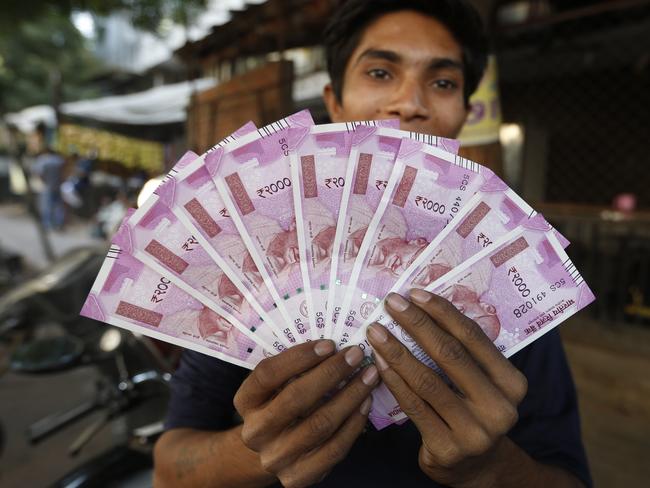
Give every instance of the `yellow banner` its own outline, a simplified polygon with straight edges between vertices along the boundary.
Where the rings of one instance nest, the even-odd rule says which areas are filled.
[[[75,152],[81,155],[88,155],[96,151],[98,159],[118,162],[128,168],[143,169],[152,174],[158,174],[164,171],[164,149],[161,143],[154,142],[125,136],[99,129],[89,128],[71,124],[63,124],[59,127],[58,140],[58,146],[61,153],[66,155]]]
[[[483,78],[477,90],[470,99],[471,111],[459,137],[462,146],[470,146],[494,143],[499,140],[499,131],[502,121],[498,84],[498,73],[495,55],[491,55]]]

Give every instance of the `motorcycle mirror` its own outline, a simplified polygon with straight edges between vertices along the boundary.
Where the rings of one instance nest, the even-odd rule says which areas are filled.
[[[10,370],[17,373],[43,373],[63,370],[75,366],[79,361],[85,349],[84,342],[75,337],[67,335],[48,338],[38,339],[18,347],[11,356],[10,363]]]

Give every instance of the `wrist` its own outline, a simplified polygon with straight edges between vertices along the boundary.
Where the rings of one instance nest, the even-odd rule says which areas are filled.
[[[523,486],[529,484],[535,471],[535,462],[519,447],[506,437],[502,437],[493,448],[480,459],[476,460],[472,475],[458,483],[451,485],[457,488],[483,488],[517,486]]]

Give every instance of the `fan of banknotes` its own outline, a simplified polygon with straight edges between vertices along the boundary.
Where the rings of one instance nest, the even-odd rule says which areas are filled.
[[[333,339],[340,348],[357,343],[370,356],[364,329],[374,321],[382,322],[402,342],[435,369],[430,359],[417,351],[417,345],[386,313],[381,301],[390,291],[405,293],[416,286],[443,296],[478,324],[503,354],[509,357],[591,302],[595,298],[566,254],[568,241],[489,169],[457,155],[458,141],[399,130],[396,120],[315,125],[308,111],[302,111],[258,130],[251,122],[200,156],[188,152],[168,174],[152,196],[139,209],[130,211],[112,240],[110,250],[82,310],[82,315],[249,368],[297,343],[322,338]],[[378,429],[406,418],[391,393],[382,386],[375,390],[370,418]]]

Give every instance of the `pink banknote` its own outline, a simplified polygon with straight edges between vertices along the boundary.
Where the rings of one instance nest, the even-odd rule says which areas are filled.
[[[168,207],[154,194],[123,223],[113,240],[122,250],[131,254],[146,265],[166,276],[177,286],[219,314],[269,351],[281,352],[286,346],[277,338],[268,324],[264,323],[255,307],[257,302],[249,302],[245,294],[238,289],[218,265],[214,261],[190,231],[185,227]]]
[[[436,147],[408,139],[403,139],[390,177],[376,211],[369,222],[361,245],[350,254],[358,254],[353,262],[349,283],[342,294],[343,298],[341,309],[347,311],[337,323],[334,339],[341,345],[346,344],[396,282],[401,275],[427,246],[458,213],[464,205],[493,174],[490,170],[470,161]]]
[[[252,133],[242,136],[194,161],[171,179],[159,187],[156,192],[177,217],[192,233],[196,239],[219,267],[257,312],[265,323],[269,325],[279,339],[289,346],[296,342],[296,335],[276,306],[276,299],[266,286],[245,242],[240,235],[230,214],[216,188],[203,160],[220,161],[224,153],[223,147],[228,147],[236,142],[255,140],[262,134],[266,134],[281,127],[288,127],[293,121],[290,117]]]
[[[226,209],[248,249],[258,271],[256,279],[267,286],[285,322],[301,343],[310,339],[306,301],[300,266],[289,159],[290,148],[288,136],[290,128],[309,128],[313,122],[308,112],[301,112],[288,118],[287,122],[265,131],[258,131],[255,137],[243,138],[220,151],[216,151],[206,158],[206,167],[212,176]]]
[[[429,284],[425,289],[448,299],[467,316],[476,322],[504,355],[508,357],[525,347],[592,302],[595,297],[565,252],[552,227],[538,214],[499,239],[437,280]],[[377,426],[384,426],[406,417],[395,400],[391,409],[388,398],[392,395],[386,388],[381,386],[375,391],[383,410],[375,409],[373,421]],[[387,317],[383,321],[387,328],[421,360],[430,367],[440,372],[435,364],[412,338],[394,321]],[[358,342],[368,355],[371,347],[365,339]]]
[[[356,128],[360,126],[385,127],[397,127],[399,123],[398,119],[364,122],[327,124],[301,129],[292,129],[289,133],[291,175],[299,252],[300,267],[305,288],[306,305],[313,339],[320,339],[325,337],[327,299],[332,251],[343,190],[351,144]]]
[[[255,131],[257,128],[255,124],[251,121],[249,121],[233,133],[223,139],[206,151],[202,157],[218,148],[223,146],[245,135]],[[170,170],[164,177],[162,183],[166,182],[169,179],[176,176],[181,170],[200,157],[192,151],[187,151]]]
[[[408,138],[441,148],[455,155],[460,147],[458,141],[385,127],[362,126],[357,129],[353,135],[349,159],[344,180],[350,183],[343,188],[334,241],[326,303],[334,305],[326,317],[325,336],[335,337],[335,325],[339,316],[344,294],[351,277],[352,268],[370,221],[378,206],[391,174],[402,139]]]
[[[502,181],[498,176],[494,175],[480,189],[461,209],[454,220],[441,231],[410,265],[393,285],[390,291],[406,295],[411,288],[424,288],[431,283],[490,245],[538,213]],[[374,321],[382,321],[386,314],[383,301],[365,321],[365,325]],[[568,243],[558,232],[556,236],[564,249]],[[356,336],[352,342],[361,340]]]
[[[238,330],[225,319],[177,287],[168,279],[142,263],[113,243],[81,311],[81,315],[183,347],[201,352],[234,364],[251,369],[266,356],[261,346]]]

